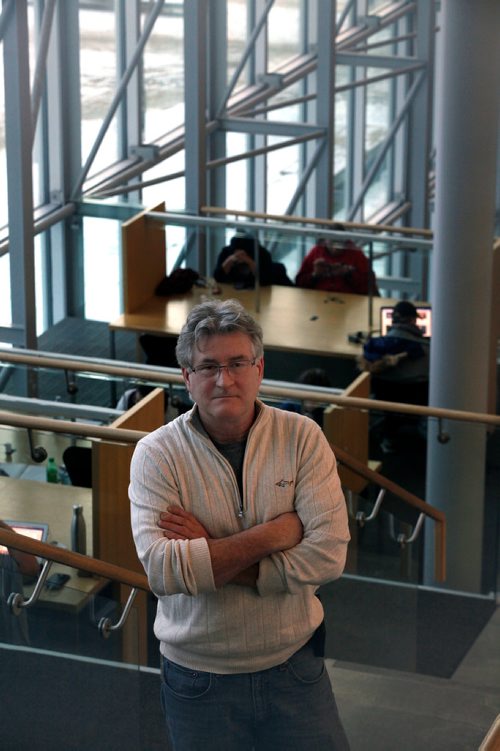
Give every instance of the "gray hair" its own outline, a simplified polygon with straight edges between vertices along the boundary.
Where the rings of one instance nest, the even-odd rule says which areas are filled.
[[[245,334],[251,339],[254,350],[254,356],[259,359],[263,354],[263,337],[262,328],[236,299],[222,301],[218,300],[204,302],[194,307],[190,312],[178,338],[176,349],[176,356],[180,367],[188,368],[192,366],[194,350],[203,338],[221,334],[237,332]]]

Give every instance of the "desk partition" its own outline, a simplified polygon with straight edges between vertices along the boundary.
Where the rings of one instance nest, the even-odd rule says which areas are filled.
[[[191,309],[205,299],[223,299],[236,298],[259,322],[263,328],[265,348],[296,353],[303,353],[325,357],[338,357],[353,360],[362,348],[360,344],[349,341],[349,335],[367,331],[369,318],[369,301],[367,296],[281,286],[261,287],[259,293],[259,311],[256,310],[255,290],[237,290],[231,285],[217,284],[219,292],[215,295],[213,286],[202,288],[196,286],[186,294],[161,297],[155,295],[155,287],[165,277],[166,251],[166,238],[164,224],[151,218],[145,211],[122,225],[122,253],[124,304],[124,313],[109,324],[114,355],[114,333],[119,330],[170,336],[177,336]],[[381,305],[390,305],[397,301],[387,298],[373,298],[373,316],[376,321]],[[150,211],[162,211],[162,204]]]
[[[131,459],[135,446],[95,440],[92,445],[92,464],[94,552],[95,557],[143,574],[143,568],[137,557],[131,531],[128,492]],[[156,388],[111,424],[111,427],[149,432],[163,425],[165,420],[164,393],[162,389]]]

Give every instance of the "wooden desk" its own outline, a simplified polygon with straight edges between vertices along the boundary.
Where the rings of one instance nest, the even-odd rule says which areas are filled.
[[[86,488],[11,478],[0,476],[0,517],[4,519],[24,521],[39,521],[49,524],[49,541],[56,540],[70,548],[70,533],[73,504],[83,505],[83,512],[86,523],[87,539],[87,554],[92,555],[93,548],[92,531],[92,491]],[[74,569],[55,563],[51,566],[50,574],[61,572],[69,574],[71,579],[59,590],[53,591],[44,588],[39,601],[64,610],[79,611],[102,587],[106,580],[93,577],[79,577]]]
[[[255,311],[255,290],[235,290],[233,286],[220,284],[221,294],[212,296],[206,288],[194,287],[189,293],[166,298],[153,296],[140,305],[132,312],[125,313],[109,324],[111,335],[120,330],[173,336],[177,336],[191,309],[205,299],[227,299],[234,298],[240,301],[262,326],[264,334],[265,348],[293,352],[354,359],[360,352],[361,346],[348,342],[348,334],[368,330],[369,297],[359,295],[334,293],[291,287],[277,286],[263,287],[260,291],[260,312]],[[382,305],[392,305],[396,301],[378,297],[373,299],[374,325],[378,325],[379,310]]]

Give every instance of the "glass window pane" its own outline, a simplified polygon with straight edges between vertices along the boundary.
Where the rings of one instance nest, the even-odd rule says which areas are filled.
[[[82,158],[85,163],[94,144],[115,93],[117,83],[115,17],[113,12],[102,7],[98,9],[81,8],[79,17],[80,33],[81,113],[82,119]],[[106,133],[89,171],[89,176],[95,174],[117,159],[117,120],[115,115]]]
[[[273,71],[300,51],[299,46],[300,41],[299,30],[299,13],[298,0],[276,0],[268,16],[268,70]]]
[[[184,62],[182,9],[170,4],[165,4],[165,10],[157,19],[153,30],[144,50],[143,62],[144,66],[144,101],[145,107],[144,142],[151,143],[184,123]],[[142,14],[142,24],[147,16]]]
[[[120,230],[119,223],[113,220],[98,219],[86,217],[83,222],[84,240],[84,272],[85,286],[84,295],[85,317],[92,320],[110,321],[121,313],[121,275],[119,245]]]

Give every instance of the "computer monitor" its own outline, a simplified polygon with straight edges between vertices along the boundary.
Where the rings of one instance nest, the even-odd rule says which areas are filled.
[[[42,542],[47,542],[49,528],[47,524],[39,522],[4,520],[6,524],[8,524],[11,529],[17,533],[22,534],[35,540]],[[8,554],[8,549],[4,546],[0,544],[0,554]]]
[[[425,337],[431,337],[432,331],[432,312],[430,306],[416,306],[418,316],[416,324],[420,329]],[[392,325],[392,319],[394,307],[384,306],[380,308],[380,332],[383,337]]]

